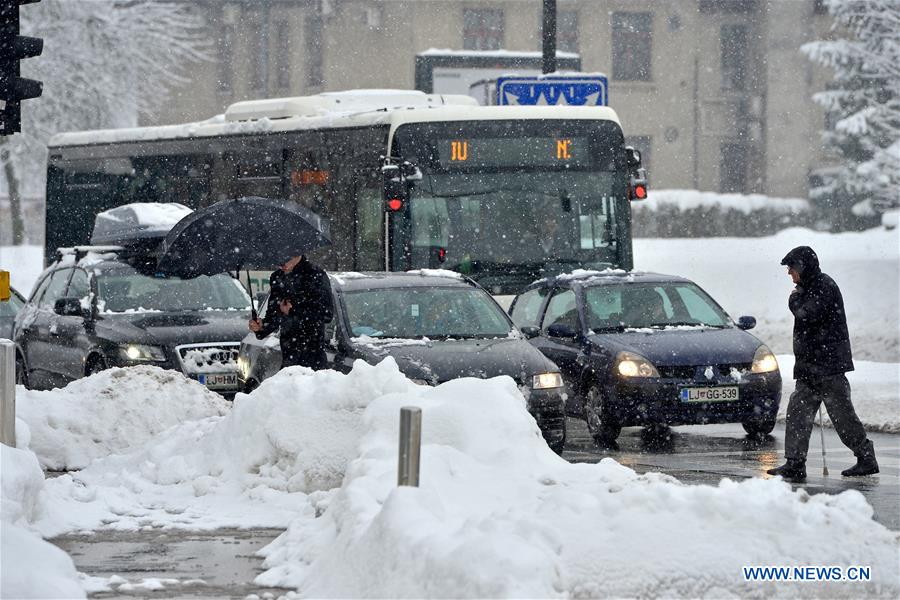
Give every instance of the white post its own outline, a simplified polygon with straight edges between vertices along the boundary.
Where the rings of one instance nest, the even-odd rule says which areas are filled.
[[[419,487],[419,470],[421,439],[421,409],[417,407],[402,407],[400,414],[400,427],[398,473],[398,486],[408,486]]]
[[[16,447],[15,430],[15,417],[16,413],[15,406],[15,346],[12,341],[0,338],[0,442],[11,447]]]

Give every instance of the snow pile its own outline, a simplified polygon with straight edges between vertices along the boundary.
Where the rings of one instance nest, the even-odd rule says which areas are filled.
[[[364,413],[365,436],[338,492],[310,496],[315,509],[295,520],[287,531],[263,551],[268,570],[256,579],[259,585],[295,586],[308,597],[625,597],[753,595],[820,596],[841,591],[826,584],[776,585],[742,581],[742,565],[871,565],[876,581],[853,588],[853,594],[897,595],[900,591],[897,575],[898,542],[894,535],[871,519],[872,510],[859,492],[811,496],[777,480],[724,481],[717,487],[684,485],[665,475],[640,475],[608,458],[598,465],[567,463],[547,449],[512,380],[502,377],[489,380],[460,379],[413,394],[389,394],[371,401]],[[396,488],[398,410],[407,404],[422,407],[423,438],[421,488]]]
[[[734,210],[746,214],[763,209],[771,210],[780,214],[794,214],[809,211],[809,201],[799,198],[784,198],[772,197],[760,194],[748,194],[705,192],[694,190],[669,189],[653,191],[650,200],[646,202],[637,202],[632,204],[632,209],[636,211],[654,211],[669,206],[674,207],[681,211],[685,211],[699,208],[717,208],[721,210]]]
[[[17,387],[17,417],[29,427],[31,437],[30,446],[46,469],[69,470],[84,468],[94,459],[138,447],[161,432],[183,422],[227,413],[228,402],[195,381],[185,378],[181,373],[152,366],[138,366],[127,368],[113,368],[73,382],[64,388],[47,391],[35,391]]]
[[[230,413],[182,423],[126,454],[97,459],[82,471],[45,482],[44,514],[37,524],[44,535],[100,528],[178,527],[196,530],[226,527],[289,526],[288,530],[265,550],[267,571],[256,580],[259,585],[295,586],[307,596],[374,597],[479,597],[796,595],[823,596],[842,589],[808,582],[799,587],[743,582],[742,565],[870,565],[876,581],[853,587],[853,594],[898,595],[896,537],[871,519],[872,509],[857,491],[811,497],[777,480],[723,481],[718,487],[682,485],[668,475],[641,475],[608,459],[597,465],[567,463],[548,449],[512,378],[459,379],[434,387],[416,385],[403,376],[391,358],[374,367],[358,360],[349,374],[293,367],[280,372],[249,395],[239,394]],[[422,488],[396,488],[398,415],[402,406],[420,406],[423,412]],[[186,390],[168,382],[173,398]]]
[[[38,517],[41,509],[40,494],[45,481],[36,457],[32,452],[0,445],[2,496],[1,501],[0,524],[2,531],[0,538],[0,598],[85,598],[73,561],[66,553],[44,540],[28,529],[30,523]]]
[[[751,332],[770,346],[776,354],[792,353],[793,317],[787,307],[787,300],[793,285],[780,261],[789,250],[800,245],[812,246],[819,257],[822,269],[836,281],[842,291],[855,360],[900,363],[900,306],[897,301],[900,294],[900,230],[873,229],[869,231],[834,234],[793,227],[768,238],[634,239],[634,269],[679,275],[692,279],[702,287],[735,319],[743,314],[757,317],[758,326]]]
[[[851,399],[856,412],[866,430],[889,433],[900,433],[900,370],[896,363],[880,363],[854,360],[855,370],[846,374],[851,386]],[[792,377],[794,359],[793,355],[778,355],[778,360],[783,380],[781,404],[779,408],[778,419],[784,422],[790,397],[795,388],[795,382]],[[822,416],[826,427],[833,427],[827,412],[823,406]]]

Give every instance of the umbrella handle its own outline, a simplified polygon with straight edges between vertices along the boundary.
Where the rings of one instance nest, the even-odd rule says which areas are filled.
[[[258,314],[256,308],[254,297],[252,290],[250,279],[249,268],[245,272],[247,276],[247,280],[248,294],[251,300],[251,319],[255,321],[258,319]]]

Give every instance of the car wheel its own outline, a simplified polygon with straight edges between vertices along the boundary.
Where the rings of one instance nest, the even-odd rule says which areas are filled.
[[[590,384],[584,399],[584,416],[589,432],[597,444],[603,447],[613,445],[622,428],[610,414],[603,394],[598,385]]]
[[[100,372],[106,369],[107,367],[105,359],[101,356],[96,356],[96,355],[89,358],[85,371],[85,376],[87,377]]]
[[[776,418],[775,416],[749,419],[741,423],[747,434],[754,436],[764,436],[770,434],[774,427],[776,422]]]
[[[25,365],[24,358],[17,352],[15,359],[15,381],[17,385],[21,385],[28,389],[29,387],[27,372]]]

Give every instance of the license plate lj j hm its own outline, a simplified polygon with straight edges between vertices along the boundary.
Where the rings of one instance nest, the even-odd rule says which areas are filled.
[[[201,374],[198,377],[199,382],[211,389],[219,388],[236,387],[237,385],[237,374],[211,374],[207,375]]]
[[[683,402],[706,402],[729,401],[734,401],[739,399],[739,388],[736,386],[722,386],[718,387],[694,387],[682,388],[680,391],[680,397]]]

